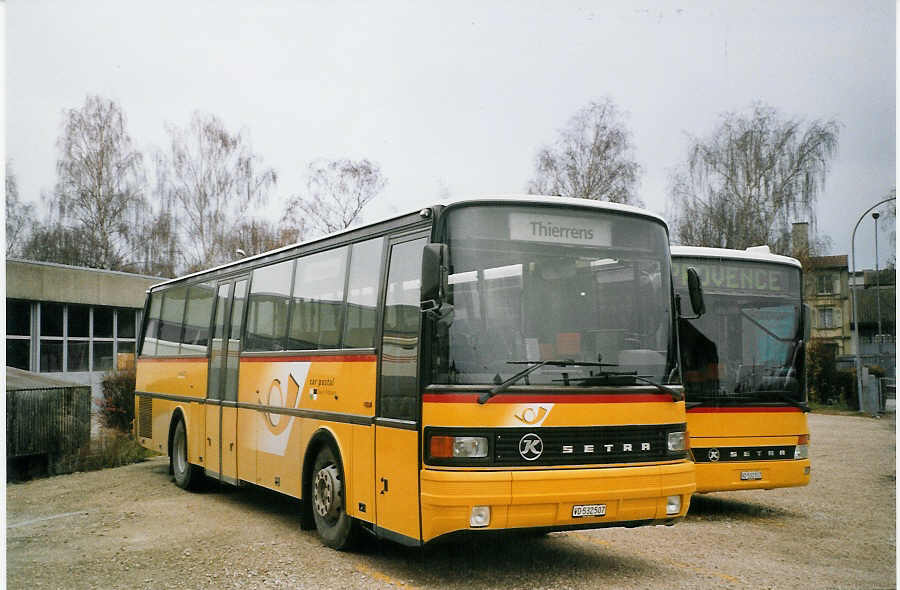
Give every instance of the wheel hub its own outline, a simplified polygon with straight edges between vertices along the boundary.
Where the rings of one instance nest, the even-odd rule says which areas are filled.
[[[339,515],[339,511],[341,507],[341,483],[339,477],[339,473],[335,465],[329,465],[319,470],[316,474],[313,490],[313,502],[315,510],[320,517],[330,519],[335,519]]]

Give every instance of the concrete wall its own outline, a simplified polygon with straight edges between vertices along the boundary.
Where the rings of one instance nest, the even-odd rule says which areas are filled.
[[[10,259],[6,263],[6,297],[12,299],[59,302],[137,308],[143,308],[147,288],[165,279],[104,270],[91,269],[39,262]]]

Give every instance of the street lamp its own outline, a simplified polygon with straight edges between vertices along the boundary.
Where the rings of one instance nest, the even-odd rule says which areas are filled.
[[[878,219],[880,215],[877,211],[872,213],[872,217],[874,221],[875,231],[875,260],[876,282],[876,291],[877,321],[877,332],[876,336],[877,348],[877,353],[876,364],[881,367],[881,349],[882,329],[880,305],[880,279],[879,272],[878,249]]]
[[[853,320],[854,328],[853,332],[855,355],[855,363],[857,383],[859,408],[861,412],[863,411],[862,396],[862,365],[859,350],[859,329],[857,315],[856,289],[851,286],[851,302],[853,310]],[[861,214],[855,225],[851,235],[851,251],[852,277],[856,278],[855,257],[855,234],[858,227],[861,222],[868,213],[880,205],[891,201],[895,201],[897,197],[889,197],[878,202],[870,207]]]

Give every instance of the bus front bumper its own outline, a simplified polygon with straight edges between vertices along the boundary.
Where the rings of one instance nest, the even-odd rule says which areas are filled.
[[[771,489],[783,487],[806,486],[810,480],[810,459],[790,460],[755,462],[726,462],[716,463],[702,462],[696,464],[697,492],[730,491],[752,489]]]
[[[673,464],[625,467],[508,471],[448,471],[425,468],[421,472],[422,532],[424,542],[455,531],[539,528],[546,529],[599,528],[608,526],[671,522],[684,516],[695,488],[694,463],[681,462]],[[490,506],[490,522],[486,526],[470,527],[472,508]],[[573,506],[605,506],[605,516],[573,517]],[[667,498],[680,495],[681,507],[677,513],[667,514]]]

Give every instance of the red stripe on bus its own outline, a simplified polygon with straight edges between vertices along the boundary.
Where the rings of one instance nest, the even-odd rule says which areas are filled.
[[[318,356],[267,356],[241,357],[241,362],[376,362],[376,355],[365,354],[363,355],[337,355],[333,356],[329,355]]]
[[[583,395],[569,394],[556,395],[548,394],[534,394],[530,395],[514,394],[499,394],[490,398],[486,403],[605,403],[672,402],[671,396],[663,394],[635,394],[631,395],[613,394],[606,395],[600,394]],[[427,403],[476,403],[480,394],[424,394],[423,401]]]
[[[767,413],[802,412],[801,408],[790,406],[784,407],[721,407],[717,408],[709,407],[699,407],[686,410],[689,413]]]
[[[137,361],[139,363],[146,363],[169,362],[173,363],[192,362],[208,362],[208,358],[204,355],[199,357],[139,357]]]

